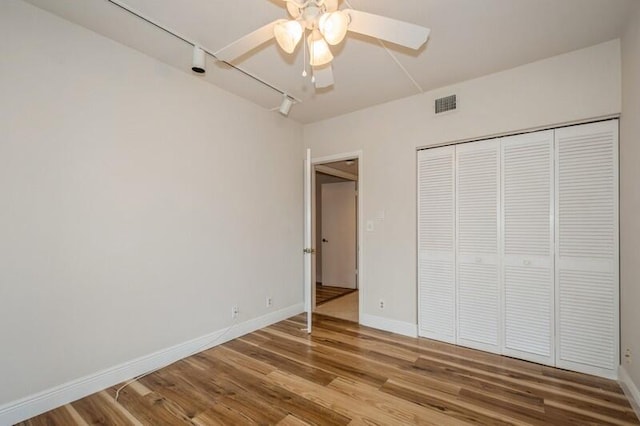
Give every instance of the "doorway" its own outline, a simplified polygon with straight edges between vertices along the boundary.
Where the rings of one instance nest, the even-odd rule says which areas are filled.
[[[343,160],[314,164],[314,218],[313,224],[316,245],[315,268],[314,312],[359,323],[358,229],[358,203],[359,161],[357,157]]]

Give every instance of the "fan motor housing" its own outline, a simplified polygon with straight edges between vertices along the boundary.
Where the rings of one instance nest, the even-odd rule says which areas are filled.
[[[302,12],[301,16],[308,30],[317,27],[317,23],[319,19],[323,12],[322,8],[315,5],[308,5]]]

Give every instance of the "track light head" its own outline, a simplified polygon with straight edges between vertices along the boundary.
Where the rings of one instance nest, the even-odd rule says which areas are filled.
[[[284,93],[282,102],[279,109],[279,113],[284,116],[287,117],[293,105],[293,101],[290,97],[285,94]]]
[[[206,54],[204,50],[197,46],[194,46],[192,64],[192,69],[195,73],[202,74],[206,73]]]

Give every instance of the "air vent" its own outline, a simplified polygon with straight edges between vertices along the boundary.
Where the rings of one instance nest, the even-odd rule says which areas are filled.
[[[437,114],[449,111],[455,110],[457,107],[457,102],[456,95],[452,95],[440,98],[435,100],[435,113]]]

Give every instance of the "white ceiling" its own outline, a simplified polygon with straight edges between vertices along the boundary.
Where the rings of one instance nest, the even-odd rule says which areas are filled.
[[[315,91],[309,79],[301,76],[303,61],[300,47],[290,56],[281,52],[273,41],[236,60],[234,64],[301,100],[291,111],[290,117],[302,123],[309,123],[495,72],[620,37],[628,12],[635,0],[348,0],[353,8],[423,25],[432,30],[429,42],[418,53],[388,44],[390,54],[375,40],[352,35],[333,51],[335,84],[332,88]],[[211,51],[217,51],[240,37],[276,19],[287,17],[282,0],[118,0],[128,7]],[[31,3],[190,73],[192,47],[119,8],[106,0],[26,0]],[[268,109],[277,108],[281,100],[280,94],[209,58],[207,75],[202,78]],[[413,83],[391,57],[390,52],[408,72],[420,88]]]

